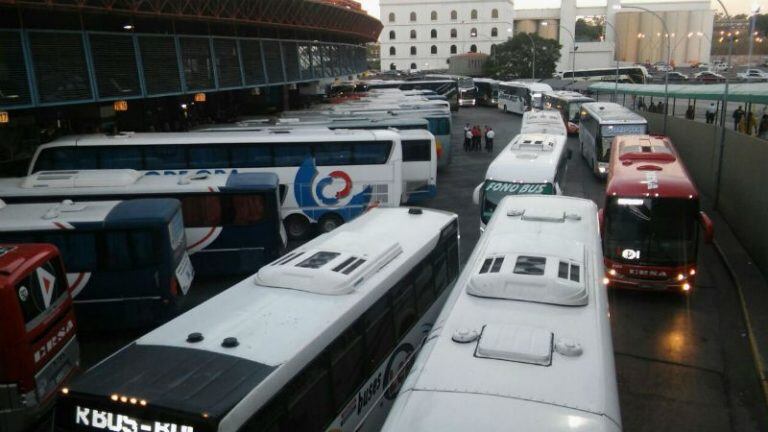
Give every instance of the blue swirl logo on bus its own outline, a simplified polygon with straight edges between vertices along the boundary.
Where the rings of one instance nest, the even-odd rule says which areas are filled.
[[[326,176],[318,180],[319,173],[316,168],[313,158],[306,158],[297,171],[294,183],[294,197],[304,213],[311,218],[317,220],[331,210],[320,206],[334,206],[339,204],[341,200],[346,198],[351,194],[353,183],[349,175],[342,171],[333,171]],[[340,207],[332,209],[346,221],[350,220],[360,215],[368,208],[371,198],[372,186],[366,185],[362,191],[352,196],[347,203]],[[334,179],[340,179],[344,181],[344,187],[336,193],[332,193],[331,189]],[[320,201],[318,204],[315,194]]]

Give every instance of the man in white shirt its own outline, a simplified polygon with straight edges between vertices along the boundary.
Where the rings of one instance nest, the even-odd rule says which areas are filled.
[[[711,102],[709,106],[706,111],[706,123],[710,124],[714,123],[716,115],[717,110],[716,106],[714,102]]]
[[[486,143],[485,147],[486,147],[487,152],[492,153],[493,149],[493,142],[495,137],[495,133],[492,128],[490,128],[486,126],[485,139]]]

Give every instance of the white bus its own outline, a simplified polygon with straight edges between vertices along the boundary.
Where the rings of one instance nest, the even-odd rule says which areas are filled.
[[[581,104],[579,136],[581,154],[595,175],[600,178],[606,178],[610,159],[610,151],[614,137],[624,135],[642,135],[647,134],[648,127],[646,118],[619,104],[607,102],[593,102]]]
[[[596,101],[589,97],[583,95],[577,92],[569,91],[555,91],[544,94],[544,109],[549,110],[555,110],[559,112],[566,127],[569,134],[578,134],[580,119],[581,104]]]
[[[569,197],[520,196],[505,198],[475,248],[402,387],[383,428],[383,432],[534,431],[622,431],[606,287],[603,282],[603,263],[596,206],[592,201]]]
[[[480,207],[481,231],[485,227],[502,199],[509,195],[540,194],[546,195],[563,194],[563,187],[570,151],[566,149],[566,137],[562,135],[530,134],[519,134],[499,154],[490,164],[486,172],[485,180],[474,189],[473,202]]]
[[[520,134],[531,133],[537,133],[563,136],[567,136],[567,131],[560,115],[555,111],[546,110],[542,111],[526,111],[523,116]]]
[[[390,129],[400,134],[403,158],[402,167],[403,193],[401,203],[406,204],[415,204],[436,196],[437,158],[438,160],[435,138],[428,130],[429,123],[426,119],[416,118],[356,118],[348,118],[301,119],[281,119],[287,121],[279,123],[274,127],[251,123],[240,123],[228,125],[218,125],[197,130],[203,132],[282,130],[289,130],[293,128],[310,127],[314,128],[325,127],[333,130],[338,129]]]
[[[417,352],[459,275],[458,216],[446,212],[412,208],[378,208],[335,230],[307,243],[206,302],[131,343],[73,381],[59,399],[55,413],[55,428],[59,431],[108,432],[103,419],[109,415],[111,427],[150,432],[320,431],[378,431]]]
[[[283,195],[282,214],[288,236],[292,239],[307,238],[315,222],[322,232],[327,232],[356,217],[372,206],[399,206],[402,193],[402,156],[400,138],[396,131],[336,130],[306,128],[298,130],[202,133],[128,133],[111,136],[99,135],[66,137],[39,147],[31,162],[29,175],[39,171],[98,169],[132,169],[158,175],[173,175],[194,173],[273,172],[278,175]]]
[[[532,82],[500,82],[498,85],[498,109],[507,112],[511,112],[521,114],[526,111],[533,109],[542,109],[542,100],[544,92],[551,92],[553,89],[547,84]]]
[[[23,178],[0,178],[0,195],[6,203],[30,203],[55,202],[63,200],[90,201],[125,200],[141,198],[173,198],[181,202],[188,252],[191,256],[192,263],[199,275],[250,274],[280,255],[286,246],[286,236],[280,213],[279,178],[273,173],[233,173],[224,175],[190,174],[182,176],[164,176],[150,175],[129,169],[103,170],[59,171],[42,171]]]

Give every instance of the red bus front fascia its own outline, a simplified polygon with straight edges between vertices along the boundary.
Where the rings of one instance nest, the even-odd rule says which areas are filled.
[[[617,288],[647,290],[667,290],[679,292],[689,291],[695,286],[696,274],[696,262],[673,267],[667,266],[637,265],[632,265],[616,262],[604,257],[606,276],[609,288]],[[683,289],[686,283],[689,289]]]

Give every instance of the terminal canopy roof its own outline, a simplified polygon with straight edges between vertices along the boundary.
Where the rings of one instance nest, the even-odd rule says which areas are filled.
[[[669,98],[689,99],[722,100],[725,84],[669,84]],[[729,91],[728,100],[735,102],[748,102],[762,104],[768,104],[768,83],[735,83],[729,85]],[[624,94],[630,94],[644,96],[664,97],[664,84],[623,84],[619,83],[618,92]],[[599,82],[589,86],[590,92],[603,93],[610,93],[614,91],[615,83],[611,82]]]

